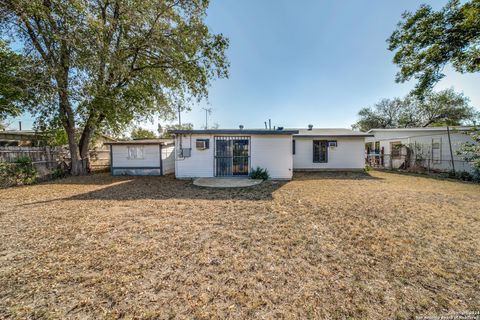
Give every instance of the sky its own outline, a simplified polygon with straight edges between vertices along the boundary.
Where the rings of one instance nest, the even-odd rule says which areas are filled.
[[[388,51],[386,40],[394,30],[404,10],[413,11],[422,3],[430,4],[437,10],[448,1],[382,0],[304,0],[300,1],[282,0],[211,0],[206,22],[213,33],[221,33],[229,38],[230,44],[227,55],[231,64],[229,78],[212,81],[208,100],[194,105],[190,112],[182,114],[182,122],[192,122],[197,129],[205,125],[205,113],[203,107],[213,108],[208,125],[216,123],[222,128],[236,128],[240,125],[250,128],[262,128],[265,120],[272,119],[272,125],[288,127],[305,127],[309,124],[319,127],[340,127],[349,128],[357,119],[357,113],[363,107],[370,106],[382,99],[405,96],[414,87],[414,82],[400,84],[395,82],[395,75],[399,68],[392,63],[393,53]],[[445,78],[436,86],[436,90],[452,87],[469,97],[473,106],[480,110],[480,74],[460,74],[447,67]],[[26,115],[22,120],[26,129],[32,126],[32,119]],[[158,120],[153,123],[140,123],[142,127],[156,129]],[[10,127],[16,127],[19,119],[15,119]]]

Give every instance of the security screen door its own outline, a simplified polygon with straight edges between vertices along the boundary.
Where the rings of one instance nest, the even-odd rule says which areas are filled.
[[[215,137],[215,176],[244,176],[249,174],[249,153],[250,137],[225,136],[227,137]]]

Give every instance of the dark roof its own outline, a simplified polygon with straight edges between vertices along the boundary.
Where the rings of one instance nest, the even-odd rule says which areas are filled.
[[[349,129],[341,128],[314,128],[310,130],[306,129],[299,129],[299,134],[294,135],[294,137],[299,138],[317,138],[338,137],[361,138],[368,137],[373,137],[373,134],[366,133]]]
[[[297,134],[299,130],[281,130],[259,129],[208,129],[206,130],[168,130],[169,133],[176,134],[244,134],[265,135],[290,135]]]
[[[108,145],[130,145],[134,144],[149,145],[169,145],[174,143],[173,140],[169,139],[140,139],[138,140],[134,140],[118,141],[106,142],[103,144]]]
[[[443,127],[422,127],[400,128],[375,128],[368,131],[368,133],[375,132],[393,132],[400,131],[398,132],[419,131],[447,131],[447,127],[445,126],[441,126]],[[476,127],[470,126],[451,126],[448,128],[452,131],[469,131],[475,128]]]

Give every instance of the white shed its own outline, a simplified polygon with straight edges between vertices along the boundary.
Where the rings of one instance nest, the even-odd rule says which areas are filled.
[[[160,139],[151,139],[147,140],[137,140],[112,142],[106,143],[110,146],[111,170],[111,175],[129,175],[152,176],[159,176],[174,173],[175,166],[174,155],[174,143],[172,140]]]

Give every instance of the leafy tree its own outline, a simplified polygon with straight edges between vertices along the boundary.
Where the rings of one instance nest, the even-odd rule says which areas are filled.
[[[403,101],[399,98],[395,98],[393,99],[383,99],[372,107],[365,107],[360,110],[358,114],[360,118],[352,127],[360,129],[362,131],[367,131],[373,128],[395,128],[399,126],[399,120],[401,116],[402,107]]]
[[[180,125],[179,124],[167,125],[166,124],[165,129],[161,137],[167,139],[172,138],[172,134],[168,133],[169,130],[193,130],[193,126],[194,127],[192,123],[184,123]]]
[[[414,13],[406,12],[402,15],[402,19],[395,30],[387,41],[390,50],[395,52],[393,61],[401,68],[396,78],[397,82],[403,82],[414,78],[418,80],[415,90],[416,95],[421,95],[432,88],[436,83],[444,77],[442,70],[446,64],[451,63],[456,71],[463,73],[474,73],[480,71],[480,0],[473,0],[462,3],[458,0],[450,0],[440,11],[434,11],[431,6],[423,5]]]
[[[458,154],[463,156],[466,161],[471,161],[476,174],[476,178],[480,181],[480,129],[473,129],[469,134],[474,142],[468,142],[462,145],[462,146],[458,152]]]
[[[17,116],[21,114],[25,105],[32,104],[36,93],[34,84],[36,80],[41,78],[40,74],[33,71],[29,64],[33,63],[23,56],[9,49],[8,44],[0,39],[0,120],[4,120],[10,116]]]
[[[414,107],[413,112],[417,113],[418,124],[412,123],[423,127],[430,126],[442,126],[449,125],[453,126],[457,125],[468,124],[475,121],[478,115],[474,108],[469,105],[469,99],[461,93],[457,93],[452,89],[447,89],[437,92],[431,92],[425,95],[425,99],[410,98],[413,102]],[[412,126],[408,124],[405,126]]]
[[[134,120],[151,119],[155,115],[170,119],[173,113],[172,106],[182,102],[201,99],[207,96],[209,84],[213,79],[228,76],[228,64],[225,54],[229,41],[220,34],[212,34],[204,22],[209,0],[131,0],[1,0],[0,5],[0,18],[2,37],[10,36],[24,45],[24,55],[48,79],[42,83],[42,97],[55,99],[55,103],[41,103],[28,109],[42,123],[60,122],[66,131],[72,160],[72,175],[87,174],[89,145],[93,135],[99,130],[121,131]],[[80,139],[76,138],[76,131],[81,131]]]
[[[131,133],[131,138],[134,139],[153,139],[157,138],[156,134],[152,131],[145,129],[144,129],[140,127],[136,127],[138,128],[134,128]]]
[[[478,117],[478,113],[469,104],[469,99],[461,93],[457,93],[452,89],[448,89],[437,92],[429,92],[421,99],[414,95],[410,95],[404,98],[384,99],[372,107],[362,108],[358,114],[360,118],[353,126],[363,131],[367,131],[374,128],[425,127],[429,126],[456,125],[468,124],[468,122],[474,123]]]

